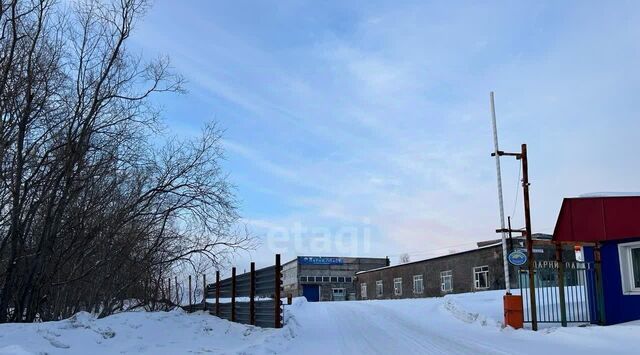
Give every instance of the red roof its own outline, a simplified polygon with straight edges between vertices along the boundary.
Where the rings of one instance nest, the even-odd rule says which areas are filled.
[[[553,241],[582,242],[596,242],[634,238],[640,237],[640,196],[612,196],[608,197],[596,197],[564,198],[553,235]]]

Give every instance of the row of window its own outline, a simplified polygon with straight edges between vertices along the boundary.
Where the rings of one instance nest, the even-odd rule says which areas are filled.
[[[351,283],[352,281],[352,277],[348,277],[328,276],[300,276],[300,282],[311,282],[320,283],[324,282],[327,283],[331,282],[332,283]]]
[[[474,279],[474,287],[479,290],[489,288],[489,270],[488,266],[473,267]],[[447,270],[440,273],[440,288],[442,292],[451,292],[453,289],[453,274],[451,270]],[[413,275],[413,294],[422,294],[424,291],[424,279],[422,274],[417,275]],[[402,277],[393,278],[393,290],[395,296],[401,296],[403,293],[403,286]],[[376,297],[382,297],[384,288],[383,287],[383,280],[376,280]],[[361,283],[361,297],[365,300],[367,297],[367,283]]]

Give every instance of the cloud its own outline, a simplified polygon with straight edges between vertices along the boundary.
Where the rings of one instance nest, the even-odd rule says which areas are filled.
[[[276,210],[268,200],[244,208],[251,212],[245,217],[262,233],[279,228],[291,229],[296,223],[333,230],[370,222],[373,242],[370,253],[385,254],[419,251],[424,255],[473,246],[474,241],[494,238],[498,219],[488,99],[488,91],[496,90],[501,149],[518,150],[522,142],[529,143],[534,230],[547,232],[552,229],[562,197],[595,190],[638,190],[637,178],[640,168],[623,153],[639,150],[636,93],[640,85],[639,13],[634,2],[603,7],[585,3],[568,5],[549,2],[503,4],[496,6],[469,3],[458,6],[418,2],[388,5],[372,3],[365,7],[329,3],[320,9],[264,9],[263,21],[248,21],[246,11],[232,6],[224,12],[184,9],[190,15],[174,23],[163,21],[172,6],[156,8],[142,31],[144,47],[162,48],[175,58],[177,67],[189,78],[194,93],[204,106],[216,102],[223,125],[228,128],[225,142],[233,175],[270,191],[270,198],[288,202]],[[514,226],[522,225],[521,197],[517,202],[518,161],[504,159],[503,166],[506,213],[515,214]],[[245,201],[260,191],[241,188]]]

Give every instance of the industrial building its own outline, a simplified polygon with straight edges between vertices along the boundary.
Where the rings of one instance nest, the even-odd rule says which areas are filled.
[[[305,296],[309,302],[322,301],[333,301],[356,300],[356,293],[354,278],[357,272],[389,266],[389,258],[330,257],[308,256],[300,256],[282,265],[282,273],[284,294],[294,296]]]
[[[357,299],[363,300],[371,299],[417,298],[441,296],[448,293],[459,293],[501,289],[505,289],[505,281],[502,246],[500,239],[477,243],[478,247],[471,250],[423,260],[358,272],[354,281],[358,288]],[[534,253],[536,261],[555,261],[555,248],[552,244],[539,246],[535,244]],[[510,286],[515,289],[519,287],[520,268],[509,264],[510,272]],[[525,245],[522,236],[509,241],[508,250],[522,249]],[[575,253],[573,247],[564,247],[563,252],[565,261],[575,261]],[[551,235],[533,234],[534,240],[545,242],[551,240]]]

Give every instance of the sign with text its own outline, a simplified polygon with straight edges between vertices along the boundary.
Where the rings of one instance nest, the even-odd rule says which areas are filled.
[[[532,248],[532,252],[535,254],[544,254],[544,249],[538,248]],[[526,254],[527,252],[527,250],[523,248],[521,249],[516,249]]]
[[[344,260],[342,258],[334,257],[308,257],[298,257],[299,264],[304,265],[340,265],[344,264]]]
[[[577,262],[573,261],[563,262],[565,269],[590,269],[594,267],[591,263]],[[534,264],[535,268],[542,269],[544,268],[549,269],[558,269],[560,264],[556,261],[536,261]]]

